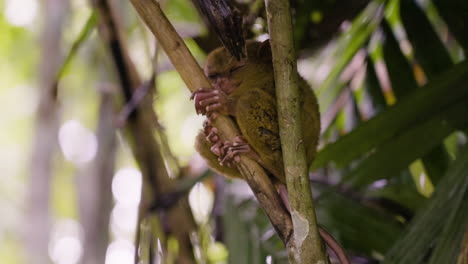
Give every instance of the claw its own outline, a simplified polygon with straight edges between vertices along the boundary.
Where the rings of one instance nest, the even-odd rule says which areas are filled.
[[[211,121],[214,121],[217,117],[218,116],[216,112],[211,112],[206,115],[208,115],[208,119]]]
[[[250,145],[244,141],[241,137],[237,137],[232,141],[226,141],[224,142],[222,147],[221,148],[221,154],[218,159],[218,162],[219,160],[221,166],[226,166],[231,167],[236,163],[240,162],[240,157],[239,155],[252,152]]]
[[[192,92],[190,99],[193,100],[198,93],[201,93],[213,91],[213,89],[207,88],[201,88],[199,89],[195,90],[197,91]]]
[[[222,153],[221,149],[222,143],[219,141],[215,143],[210,149],[211,152],[217,156],[220,156]]]
[[[206,140],[212,143],[217,143],[219,140],[219,138],[217,134],[217,130],[216,128],[212,128],[212,129],[206,137]]]
[[[216,117],[216,112],[227,112],[227,95],[221,91],[216,89],[201,88],[192,93],[190,98],[195,101],[195,105],[196,113],[206,115],[210,120],[214,120]]]

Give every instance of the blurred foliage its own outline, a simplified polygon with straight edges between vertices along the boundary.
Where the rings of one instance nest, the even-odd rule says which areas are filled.
[[[294,34],[299,55],[299,70],[317,93],[324,122],[319,154],[310,169],[314,195],[318,201],[317,210],[318,220],[352,255],[353,263],[370,263],[377,260],[386,263],[455,263],[463,234],[467,229],[468,160],[467,156],[468,100],[468,75],[467,52],[468,2],[460,0],[387,0],[317,1],[295,0],[292,5],[296,25]],[[24,263],[22,242],[25,203],[28,162],[31,145],[30,139],[38,100],[37,70],[42,19],[40,7],[21,14],[21,9],[12,9],[14,0],[0,0],[0,103],[4,110],[0,116],[0,163],[2,167],[0,193],[0,263]],[[206,191],[215,193],[213,212],[208,213],[193,241],[200,263],[286,263],[287,259],[283,246],[245,184],[238,181],[222,180],[212,177],[203,181]],[[71,16],[63,37],[63,47],[67,56],[59,82],[59,97],[62,124],[74,119],[91,132],[97,127],[100,89],[115,86],[116,74],[94,29],[93,13],[85,1],[71,0]],[[165,55],[160,51],[157,61],[154,106],[170,147],[182,166],[195,175],[207,169],[193,150],[194,138],[204,119],[195,115],[189,92]],[[51,201],[55,224],[64,219],[79,220],[76,178],[90,166],[90,161],[78,163],[68,159],[61,143],[61,152],[54,157]],[[131,56],[142,76],[148,80],[153,70],[152,59],[157,45],[126,0],[115,2]],[[186,0],[162,0],[166,14],[185,38],[190,49],[202,65],[209,47],[203,40],[215,38],[207,29],[194,7]],[[263,1],[251,1],[235,3],[250,18],[246,34],[262,40],[266,32],[264,14],[259,7]],[[114,241],[123,240],[133,243],[132,221],[125,228],[116,220],[125,218],[114,209],[110,227]],[[119,134],[117,170],[136,166],[124,135]],[[20,25],[12,19],[12,12],[18,16],[30,14],[30,18]],[[21,0],[23,9],[33,8],[28,0]],[[118,95],[116,114],[122,109],[121,99]],[[75,137],[68,137],[68,141],[81,141]]]

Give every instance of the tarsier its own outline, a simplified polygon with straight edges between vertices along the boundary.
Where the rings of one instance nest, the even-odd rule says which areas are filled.
[[[195,147],[210,167],[218,173],[229,177],[242,178],[234,163],[239,162],[239,154],[248,156],[257,161],[267,172],[271,176],[273,181],[284,186],[285,180],[277,115],[277,107],[270,46],[268,41],[263,43],[248,41],[246,48],[248,57],[239,61],[233,57],[222,47],[215,50],[208,55],[205,69],[205,73],[208,77],[214,89],[203,88],[199,89],[192,95],[197,113],[208,116],[204,126],[204,130],[197,135]],[[312,90],[304,80],[299,77],[299,87],[301,91],[300,104],[302,123],[302,129],[308,165],[313,161],[320,131],[320,118],[317,100]],[[219,113],[231,117],[237,125],[241,134],[232,141],[222,141],[217,134],[217,128],[212,126],[212,122]],[[342,263],[349,263],[343,250],[330,235],[320,228],[320,235],[336,254]]]

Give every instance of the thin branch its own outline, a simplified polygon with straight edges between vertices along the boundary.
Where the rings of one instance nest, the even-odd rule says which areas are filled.
[[[131,99],[125,105],[119,114],[117,118],[116,124],[118,128],[122,128],[125,124],[127,121],[129,117],[142,103],[144,98],[149,94],[151,89],[154,85],[156,76],[154,72],[150,78],[151,79],[145,82],[133,92]]]
[[[273,63],[278,109],[278,117],[284,166],[294,232],[294,247],[288,247],[290,263],[325,263],[329,262],[319,235],[309,179],[305,148],[303,143],[300,104],[300,92],[298,84],[296,57],[294,48],[292,23],[290,11],[289,0],[265,0],[271,42]]]
[[[202,87],[211,87],[210,83],[204,75],[202,70],[189,51],[187,47],[163,13],[159,5],[156,1],[139,0],[130,0],[139,14],[156,37],[170,59],[172,63],[188,87],[192,92]],[[238,166],[239,170],[251,188],[276,229],[280,237],[287,246],[289,243],[289,239],[292,233],[292,223],[289,215],[282,203],[280,198],[267,175],[261,166],[254,161],[242,155],[241,160]],[[215,126],[219,129],[221,139],[226,140],[232,140],[240,133],[232,120],[224,116],[219,116],[215,122]]]

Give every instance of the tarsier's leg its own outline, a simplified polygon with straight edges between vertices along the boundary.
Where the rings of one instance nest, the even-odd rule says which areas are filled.
[[[281,148],[276,110],[276,102],[273,96],[259,89],[253,89],[243,94],[238,100],[236,107],[236,120],[243,136],[255,152],[259,155],[260,159],[259,163],[271,174],[275,176],[280,182],[285,182],[284,175]]]

